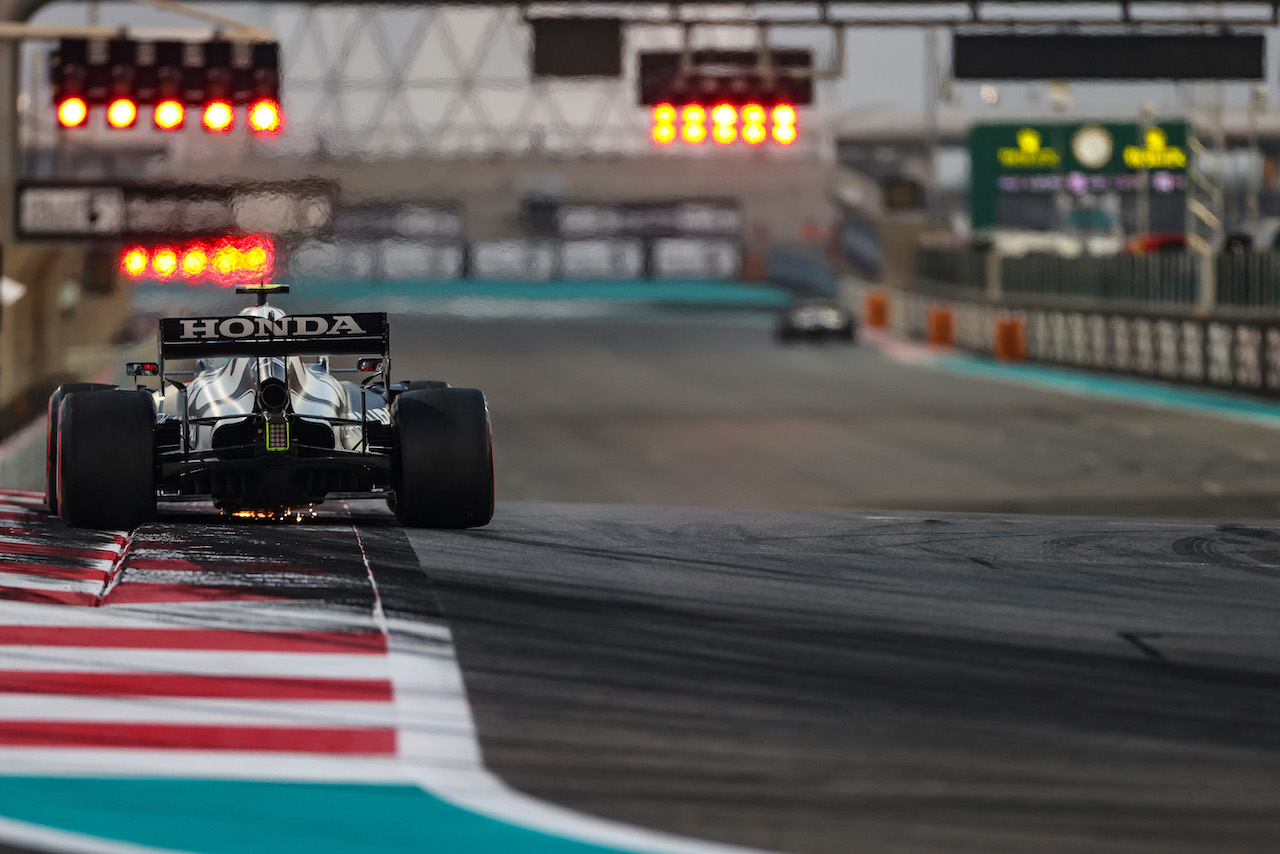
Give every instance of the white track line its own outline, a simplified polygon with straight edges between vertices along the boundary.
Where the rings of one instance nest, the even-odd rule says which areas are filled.
[[[517,792],[485,768],[460,666],[450,637],[446,655],[441,655],[440,633],[449,631],[446,625],[431,622],[388,619],[382,610],[381,596],[361,540],[361,552],[375,591],[375,617],[387,632],[396,705],[399,716],[399,752],[409,776],[426,791],[446,801],[483,816],[568,839],[615,848],[620,851],[653,854],[742,854],[753,849],[691,839],[598,818],[555,805]],[[426,732],[416,729],[414,724],[428,714],[442,715],[452,727]],[[441,764],[442,756],[452,760]]]
[[[249,726],[308,726],[391,727],[396,724],[393,705],[389,703],[367,702],[246,700],[188,698],[147,698],[34,694],[0,695],[0,721],[21,721]]]
[[[374,655],[313,652],[287,653],[278,652],[128,649],[46,646],[23,646],[19,647],[0,647],[0,670],[144,674],[149,673],[260,677],[285,677],[348,680],[384,679],[389,675],[385,657]]]

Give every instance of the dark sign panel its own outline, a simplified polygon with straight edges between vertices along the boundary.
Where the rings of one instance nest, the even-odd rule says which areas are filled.
[[[550,18],[533,20],[533,73],[535,77],[620,77],[622,72],[622,37],[620,20],[604,18]]]
[[[555,227],[558,235],[566,238],[589,237],[728,236],[736,236],[741,227],[741,213],[739,203],[731,199],[691,199],[671,202],[600,203],[562,203],[556,211]]]
[[[769,51],[768,58],[772,65],[772,74],[760,74],[761,55],[756,51],[704,49],[693,51],[690,57],[691,71],[681,73],[682,55],[680,51],[646,51],[638,54],[638,104],[647,106],[668,103],[677,105],[695,103],[710,105],[720,101],[738,105],[756,103],[771,106],[778,103],[805,105],[813,103],[812,52],[808,49],[782,48]]]
[[[1068,193],[1075,196],[1102,193],[1132,193],[1140,190],[1142,173],[1147,175],[1146,185],[1152,195],[1169,195],[1186,189],[1185,173],[1189,162],[1188,129],[1185,121],[1160,121],[1146,128],[1134,122],[1094,122],[1090,121],[977,124],[970,130],[971,185],[970,200],[973,227],[996,225],[1000,197],[1011,194],[1039,194]]]
[[[256,232],[284,236],[304,236],[324,233],[332,227],[338,190],[334,181],[311,181],[255,183],[236,186],[218,185],[169,185],[114,183],[21,182],[16,190],[17,234],[23,240],[132,239],[175,239],[207,237],[235,232]]]
[[[953,77],[964,80],[1263,80],[1265,60],[1265,37],[1261,35],[975,35],[956,34],[953,39]]]
[[[382,352],[385,348],[387,328],[386,314],[369,312],[348,314],[292,315],[275,318],[252,316],[165,318],[160,321],[161,352],[170,358],[187,358],[240,355],[286,355]]]

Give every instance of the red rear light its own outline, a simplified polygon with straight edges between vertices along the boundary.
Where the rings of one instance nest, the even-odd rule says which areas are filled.
[[[85,122],[88,115],[88,106],[82,98],[76,97],[71,97],[62,101],[57,107],[57,117],[60,125],[65,128],[81,127]]]
[[[179,101],[171,99],[161,101],[155,105],[153,116],[155,125],[162,130],[174,130],[182,127],[185,120],[185,108]]]
[[[276,134],[282,129],[283,119],[280,105],[272,99],[260,99],[251,105],[249,111],[249,123],[252,130],[259,134]]]
[[[215,133],[225,133],[232,129],[234,122],[234,114],[231,104],[225,101],[212,101],[204,107],[202,122],[207,131]]]
[[[107,111],[107,121],[113,127],[119,129],[129,128],[135,123],[137,116],[137,108],[135,103],[127,98],[118,98],[111,102]]]

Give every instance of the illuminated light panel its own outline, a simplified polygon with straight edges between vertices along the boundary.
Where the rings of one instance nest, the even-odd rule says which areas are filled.
[[[118,98],[110,103],[107,112],[108,123],[113,127],[119,129],[129,128],[135,123],[137,116],[137,106],[133,101],[127,98]]]
[[[705,124],[706,118],[706,111],[701,105],[691,104],[683,107],[681,111],[682,124],[680,132],[681,139],[688,145],[698,145],[704,142],[707,136],[707,132]]]
[[[82,126],[88,118],[88,106],[82,98],[76,97],[71,97],[62,101],[57,107],[57,117],[60,125],[65,128],[73,128]]]
[[[686,123],[681,130],[681,137],[687,144],[694,145],[698,145],[705,141],[707,134],[705,126],[701,124],[696,124]]]
[[[140,247],[134,247],[125,251],[122,256],[121,265],[121,271],[131,278],[138,278],[146,272],[149,266],[149,256],[146,250]]]
[[[275,260],[275,244],[268,235],[250,235],[243,237],[222,239],[211,245],[204,241],[197,241],[181,246],[163,246],[152,249],[141,246],[132,247],[122,252],[120,266],[121,272],[133,279],[148,277],[161,281],[182,280],[192,283],[207,282],[223,286],[243,285],[269,280],[274,270]]]
[[[151,269],[159,279],[168,279],[173,277],[178,269],[178,254],[175,249],[168,247],[160,247],[151,256]]]
[[[234,124],[234,112],[230,103],[223,101],[213,101],[206,105],[203,112],[202,123],[206,130],[213,133],[224,133],[230,131]]]
[[[795,125],[797,117],[795,109],[790,104],[779,104],[773,108],[771,115],[773,126],[771,132],[772,138],[777,144],[785,146],[793,143],[797,137],[797,133]]]
[[[654,124],[667,124],[674,123],[676,116],[676,112],[674,106],[669,103],[664,103],[653,106],[652,113],[652,120]]]
[[[729,145],[738,139],[737,122],[738,114],[731,104],[721,103],[712,108],[711,113],[713,124],[711,135],[714,142],[719,145]]]
[[[284,124],[280,105],[272,99],[261,99],[250,105],[248,117],[251,129],[258,134],[274,134],[279,132]]]
[[[202,243],[185,248],[181,258],[180,269],[184,278],[196,278],[204,274],[209,267],[209,254],[207,249]]]
[[[704,123],[706,119],[706,111],[701,105],[691,104],[684,107],[681,112],[682,121],[686,124],[694,123],[699,124]]]
[[[651,138],[657,145],[666,146],[675,141],[677,134],[675,125],[676,115],[676,109],[672,104],[664,103],[654,106],[651,114],[653,122],[651,129]]]
[[[178,100],[168,99],[155,104],[153,115],[153,119],[156,126],[163,130],[176,130],[183,126],[185,119],[185,108]]]
[[[274,244],[269,237],[258,235],[239,239],[228,239],[220,242],[214,247],[209,268],[213,282],[226,286],[266,280],[270,277],[274,264]]]
[[[709,139],[719,146],[729,146],[740,141],[751,146],[760,146],[770,141],[781,146],[791,146],[798,138],[797,122],[798,114],[793,104],[783,103],[769,107],[753,102],[739,106],[729,102],[717,102],[714,106],[695,103],[686,104],[678,107],[670,103],[661,103],[652,107],[650,136],[654,144],[664,147],[678,141],[690,146],[702,145]]]

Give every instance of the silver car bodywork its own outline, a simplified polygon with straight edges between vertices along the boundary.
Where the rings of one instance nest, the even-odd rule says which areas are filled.
[[[380,496],[388,493],[392,430],[385,370],[374,371],[362,384],[335,378],[323,337],[315,340],[317,355],[275,354],[233,356],[223,359],[196,358],[190,371],[166,370],[163,335],[160,369],[162,387],[151,391],[157,408],[158,498],[210,498],[224,509],[276,509],[318,503],[334,493]],[[242,310],[237,316],[281,323],[288,315],[277,307],[263,304]],[[264,407],[262,390],[272,383],[287,389],[287,405]],[[271,448],[271,423],[283,425],[284,445]],[[191,377],[185,384],[173,378]]]

